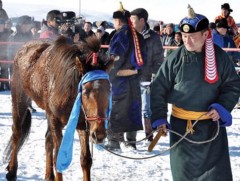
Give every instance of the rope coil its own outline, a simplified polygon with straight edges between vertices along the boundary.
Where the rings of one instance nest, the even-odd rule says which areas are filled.
[[[181,141],[185,140],[191,143],[196,144],[205,144],[211,142],[216,139],[219,133],[220,127],[219,121],[217,121],[217,128],[216,132],[213,137],[207,140],[203,141],[195,141],[188,138],[187,139],[187,135],[192,131],[190,130],[186,131],[184,135],[181,134],[173,130],[167,129],[167,131],[176,135],[180,137],[181,138],[170,147],[162,151],[161,151],[157,154],[152,156],[144,157],[135,157],[125,156],[117,153],[105,148],[103,145],[99,145],[100,147],[109,152],[117,156],[128,159],[139,160],[143,160],[157,157],[158,156],[162,155],[167,152],[169,151],[178,145]],[[140,140],[136,141],[124,141],[124,143],[137,143],[148,139],[152,134],[156,132],[161,131],[161,129],[157,129],[156,131],[152,131],[152,133],[146,137]],[[203,114],[192,124],[192,128],[194,127],[203,116],[205,116],[205,114]],[[93,142],[92,143],[93,145]]]

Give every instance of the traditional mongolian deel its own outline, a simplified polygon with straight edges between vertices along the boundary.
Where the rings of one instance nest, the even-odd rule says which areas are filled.
[[[207,111],[210,109],[210,105],[216,102],[220,105],[224,106],[228,113],[234,108],[239,96],[239,77],[236,75],[234,67],[227,54],[220,49],[219,47],[215,46],[216,57],[219,74],[219,80],[214,84],[207,83],[204,79],[204,52],[201,53],[189,52],[183,47],[172,53],[162,65],[152,86],[151,94],[158,95],[151,98],[152,104],[151,107],[153,114],[152,120],[156,120],[160,118],[167,118],[167,110],[166,101],[183,109],[200,112],[201,111]],[[171,151],[171,168],[173,172],[173,176],[176,180],[192,181],[188,178],[198,178],[204,180],[228,180],[223,178],[231,178],[230,162],[228,158],[229,154],[227,146],[227,137],[225,128],[221,128],[217,139],[210,143],[201,145],[196,145],[190,144],[186,141],[182,141],[178,146]],[[216,124],[211,120],[200,120],[194,128],[195,132],[193,134],[189,134],[188,138],[197,141],[203,141],[211,138],[215,134],[216,128]],[[171,116],[171,128],[181,134],[185,133],[188,121]],[[170,145],[174,144],[180,137],[170,134]],[[225,122],[221,119],[221,123],[225,126],[231,124]],[[219,97],[217,92],[226,92]],[[152,101],[155,99],[160,99],[160,102]],[[160,84],[165,85],[160,87],[154,85],[159,85]],[[173,88],[171,82],[175,82]],[[222,87],[220,86],[224,83],[226,86]],[[160,95],[168,95],[167,97],[163,97]],[[200,155],[198,150],[202,150]],[[230,76],[231,80],[227,77]]]
[[[188,139],[196,141],[204,141],[212,139],[216,133],[217,129],[217,125],[215,121],[219,121],[221,127],[217,136],[213,141],[203,144],[194,144],[184,140],[178,143],[170,152],[170,160],[172,176],[174,181],[233,181],[232,175],[229,154],[227,134],[225,126],[230,126],[232,119],[230,113],[238,101],[240,94],[240,79],[232,62],[226,52],[216,45],[214,45],[210,39],[208,28],[208,21],[206,17],[202,15],[195,14],[191,7],[189,10],[189,16],[183,19],[180,23],[180,29],[186,37],[183,36],[184,45],[171,53],[161,66],[152,84],[151,91],[152,126],[157,127],[163,125],[169,126],[167,121],[168,103],[172,104],[172,111],[170,119],[170,125],[172,130],[183,135],[187,132],[191,131],[187,136]],[[180,137],[170,132],[170,144],[171,146],[178,142]],[[192,124],[199,120],[193,127]],[[192,36],[196,39],[191,40]]]
[[[135,131],[143,129],[142,125],[141,110],[141,99],[140,84],[139,75],[137,72],[141,67],[145,56],[142,49],[144,49],[144,40],[140,34],[134,30],[131,24],[130,19],[130,12],[124,9],[121,3],[121,9],[113,13],[113,18],[118,19],[124,19],[126,22],[126,24],[122,25],[116,32],[111,40],[110,45],[109,51],[110,55],[115,56],[114,66],[110,73],[110,80],[112,84],[113,106],[111,115],[110,119],[110,123],[109,127],[114,133]],[[126,76],[119,76],[119,72],[123,70],[126,71],[135,71],[136,73],[132,75]]]
[[[110,73],[110,80],[112,84],[113,102],[113,107],[110,124],[111,124],[111,128],[114,132],[119,132],[136,131],[142,129],[141,110],[141,98],[140,87],[139,83],[140,81],[138,75],[126,76],[116,76],[117,72],[118,72],[120,67],[124,70],[125,69],[133,69],[137,70],[140,68],[136,62],[136,58],[134,52],[135,51],[128,51],[132,48],[128,48],[130,47],[134,48],[133,45],[133,41],[131,33],[130,27],[126,25],[116,32],[116,33],[112,39],[110,45],[110,54],[119,56],[119,60],[115,60],[114,67]],[[111,122],[115,122],[112,125]],[[124,61],[129,60],[131,61]]]

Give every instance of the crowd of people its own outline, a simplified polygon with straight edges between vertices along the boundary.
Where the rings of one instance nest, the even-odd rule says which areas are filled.
[[[220,125],[220,131],[218,137],[210,143],[203,145],[193,145],[184,140],[174,149],[170,151],[171,168],[174,181],[181,180],[232,180],[227,140],[226,127],[231,125],[231,118],[230,113],[238,101],[240,94],[240,80],[235,68],[240,62],[240,52],[233,51],[225,52],[221,48],[240,48],[240,28],[236,26],[234,18],[229,14],[233,11],[228,3],[221,4],[221,14],[215,18],[214,22],[210,22],[204,15],[195,13],[192,7],[188,6],[188,16],[182,19],[177,28],[172,22],[165,25],[161,22],[151,28],[148,23],[148,11],[143,8],[138,8],[131,11],[124,9],[122,3],[119,10],[113,12],[114,31],[107,33],[107,21],[100,21],[96,23],[97,28],[96,32],[92,31],[93,25],[90,21],[83,21],[73,29],[64,19],[63,12],[57,10],[52,10],[47,13],[46,18],[40,25],[29,16],[25,15],[18,18],[16,31],[12,32],[8,25],[10,23],[8,15],[2,8],[2,0],[1,4],[0,17],[0,41],[17,42],[24,42],[36,38],[46,38],[55,40],[61,35],[65,36],[77,43],[90,36],[97,36],[103,45],[110,45],[105,52],[108,56],[113,56],[115,60],[113,68],[109,74],[112,85],[112,110],[109,121],[106,148],[112,150],[120,149],[125,150],[137,150],[136,140],[138,131],[144,129],[148,146],[153,140],[152,129],[161,129],[166,136],[168,127],[182,134],[187,130],[189,134],[189,138],[198,141],[210,139],[213,135],[217,120]],[[0,60],[13,60],[16,52],[20,45],[11,44],[7,45],[0,45],[1,50]],[[11,76],[12,67],[8,64],[0,64],[1,70],[1,79]],[[180,138],[170,132],[170,145],[175,144]],[[167,119],[168,103],[173,105],[170,123]],[[10,90],[9,82],[1,82],[1,90]],[[75,17],[74,12],[64,12],[71,18]],[[163,46],[180,47],[175,50],[166,48],[164,51]],[[193,129],[192,124],[197,120],[201,120]],[[208,54],[214,52],[212,56]]]
[[[84,41],[85,38],[92,35],[98,37],[101,41],[103,45],[109,45],[110,41],[116,30],[109,34],[106,30],[108,25],[108,21],[97,21],[95,26],[97,27],[96,31],[93,31],[93,23],[88,21],[81,21],[81,23],[74,25],[74,33],[72,30],[66,23],[63,23],[63,13],[58,10],[53,10],[48,12],[45,20],[41,22],[35,21],[32,17],[25,15],[17,18],[15,31],[12,30],[12,23],[7,13],[2,6],[2,1],[0,1],[0,41],[5,42],[24,42],[36,38],[49,38],[54,40],[61,35],[69,36],[77,41]],[[228,3],[224,3],[221,7],[221,14],[215,18],[215,21],[210,23],[210,27],[212,30],[214,43],[223,48],[240,48],[240,27],[237,26],[233,18],[230,14],[233,11]],[[181,31],[179,31],[177,26],[172,23],[168,23],[164,25],[162,21],[158,22],[160,23],[148,28],[154,31],[159,35],[163,46],[180,46],[183,44]],[[20,46],[12,45],[5,46],[1,45],[2,48],[7,50],[2,52],[7,52],[7,54],[1,55],[0,59],[5,60],[13,60],[15,53]],[[0,78],[7,78],[11,77],[12,69],[10,64],[1,65]],[[239,52],[228,52],[228,53],[235,63],[238,63],[239,57]],[[9,90],[10,88],[9,82],[0,82],[0,90]],[[166,48],[164,51],[164,59],[166,59],[174,50]],[[75,16],[75,12],[71,12],[73,17]],[[160,50],[162,48],[158,46]]]

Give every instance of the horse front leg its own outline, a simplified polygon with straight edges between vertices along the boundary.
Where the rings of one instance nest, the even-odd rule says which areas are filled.
[[[80,161],[82,169],[83,175],[83,181],[89,181],[91,180],[90,173],[91,175],[92,158],[89,147],[89,133],[84,130],[77,130],[78,132],[79,137],[80,141],[80,146],[81,150],[80,154]]]
[[[61,143],[62,137],[62,129],[63,127],[59,119],[55,118],[53,115],[49,115],[48,113],[48,134],[46,138],[46,172],[45,179],[49,181],[61,181],[63,180],[62,175],[62,173],[58,173],[56,169],[56,163],[58,151]],[[54,174],[54,170],[55,172],[55,177]]]

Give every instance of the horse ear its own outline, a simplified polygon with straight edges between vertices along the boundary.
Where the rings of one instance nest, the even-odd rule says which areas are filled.
[[[85,71],[84,66],[80,60],[79,57],[76,57],[75,63],[76,65],[76,67],[80,74],[83,74],[81,75],[85,74]]]
[[[105,70],[108,74],[110,72],[114,64],[115,57],[114,56],[110,56],[106,64],[106,69]]]

